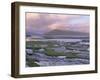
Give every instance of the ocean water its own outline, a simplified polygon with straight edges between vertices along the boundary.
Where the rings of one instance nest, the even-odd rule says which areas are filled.
[[[81,39],[29,39],[26,41],[55,41],[68,42],[79,42],[83,40]]]

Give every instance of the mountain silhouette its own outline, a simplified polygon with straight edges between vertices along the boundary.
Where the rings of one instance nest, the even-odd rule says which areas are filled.
[[[45,33],[44,37],[49,38],[64,38],[73,37],[71,38],[75,37],[73,38],[78,37],[89,37],[89,33],[80,32],[78,31],[64,30],[56,30],[58,29],[50,31],[46,33]]]

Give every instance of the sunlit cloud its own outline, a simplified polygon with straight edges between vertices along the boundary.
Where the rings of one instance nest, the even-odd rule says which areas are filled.
[[[28,21],[30,19],[35,20],[40,18],[40,14],[36,13],[26,13],[26,17]]]
[[[32,32],[36,33],[43,34],[52,30],[58,29],[61,30],[69,30],[78,31],[85,32],[89,32],[89,28],[90,24],[89,15],[77,15],[71,14],[73,15],[69,14],[53,14],[39,13],[26,13],[26,31],[28,32]]]
[[[48,28],[52,30],[58,29],[61,30],[66,30],[68,27],[69,26],[64,23],[55,23],[48,26]]]

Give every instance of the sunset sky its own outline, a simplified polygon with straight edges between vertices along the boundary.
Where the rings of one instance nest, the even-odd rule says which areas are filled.
[[[79,31],[82,32],[89,32],[89,28],[90,24],[89,26],[90,22],[89,15],[78,15],[64,14],[54,14],[40,13],[26,13],[26,32],[28,32],[38,34],[43,34],[52,30],[58,29],[63,30]]]

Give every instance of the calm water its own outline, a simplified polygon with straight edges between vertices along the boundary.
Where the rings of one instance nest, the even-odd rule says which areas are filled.
[[[82,39],[29,39],[26,41],[61,41],[64,42],[62,41],[67,42],[73,42],[82,41]]]

